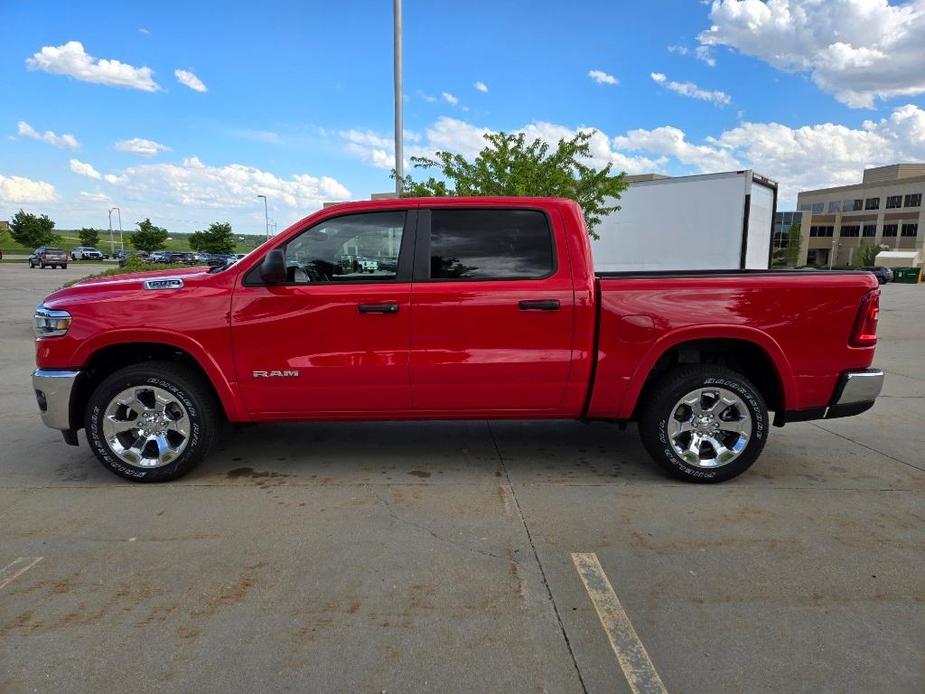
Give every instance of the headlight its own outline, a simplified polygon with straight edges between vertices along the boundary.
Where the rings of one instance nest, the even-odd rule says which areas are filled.
[[[62,336],[66,334],[72,322],[72,317],[67,311],[57,310],[51,310],[41,305],[36,307],[34,318],[34,329],[36,337],[53,337]]]

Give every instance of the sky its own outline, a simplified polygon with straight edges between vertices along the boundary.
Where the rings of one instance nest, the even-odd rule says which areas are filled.
[[[20,209],[50,214],[60,228],[107,227],[109,208],[118,207],[127,230],[144,218],[181,233],[228,220],[239,234],[264,232],[263,194],[267,195],[270,221],[281,230],[329,201],[364,198],[393,188],[392,0],[312,1],[126,3],[121,1],[0,0],[3,40],[0,61],[0,220]],[[622,1],[404,0],[405,157],[447,150],[474,156],[488,131],[521,131],[554,143],[581,130],[592,131],[593,164],[632,174],[654,172],[677,175],[751,168],[781,183],[779,209],[793,209],[798,190],[858,182],[865,167],[901,161],[925,161],[925,1],[849,0],[674,0]]]

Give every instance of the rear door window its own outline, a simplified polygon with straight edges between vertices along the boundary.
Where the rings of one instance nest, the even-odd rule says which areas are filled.
[[[432,209],[431,214],[429,279],[436,280],[539,279],[550,276],[555,271],[555,256],[552,235],[546,215],[538,210],[490,209]]]

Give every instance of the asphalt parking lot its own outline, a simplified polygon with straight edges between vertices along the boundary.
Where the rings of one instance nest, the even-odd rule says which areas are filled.
[[[760,461],[744,476],[719,486],[693,486],[664,478],[647,458],[632,427],[541,422],[266,425],[229,433],[207,463],[175,484],[135,486],[104,471],[85,446],[69,447],[39,420],[29,378],[33,367],[31,308],[66,279],[90,272],[89,266],[42,271],[5,263],[0,274],[0,691],[387,691],[630,692],[615,649],[603,624],[627,616],[651,662],[630,662],[639,690],[699,692],[750,691],[925,692],[925,286],[887,285],[883,291],[877,364],[890,374],[877,407],[856,418],[775,428]],[[604,575],[620,602],[600,619],[591,598]],[[594,555],[604,574],[582,578],[579,555]]]

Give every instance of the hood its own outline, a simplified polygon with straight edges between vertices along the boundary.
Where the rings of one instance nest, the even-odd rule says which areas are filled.
[[[196,285],[213,277],[205,267],[185,267],[173,269],[167,269],[129,273],[103,277],[86,278],[71,286],[57,290],[48,296],[43,303],[47,307],[56,308],[87,300],[103,300],[120,297],[129,293],[158,291],[165,294],[182,292],[184,288],[154,290],[146,289],[144,285],[145,281],[153,279],[181,278],[186,286]]]

